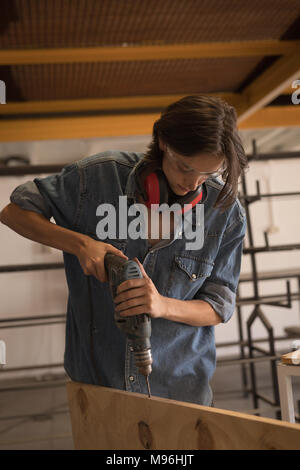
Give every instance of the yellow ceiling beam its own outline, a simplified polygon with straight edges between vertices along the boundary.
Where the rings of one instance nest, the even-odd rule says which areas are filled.
[[[239,129],[250,129],[263,128],[286,127],[300,127],[300,103],[299,105],[281,106],[270,106],[259,110],[239,124]]]
[[[237,105],[238,121],[240,123],[265,106],[272,101],[289,87],[290,87],[293,81],[300,77],[300,53],[286,56],[280,58],[256,79],[243,91],[241,104]]]
[[[294,90],[299,89],[300,85],[300,84],[298,85],[294,84],[296,85],[293,87],[292,88],[292,83],[289,87],[284,90],[281,94],[286,95],[291,95],[296,91]],[[300,76],[299,79],[300,81]]]
[[[0,51],[0,65],[44,64],[53,63],[104,62],[127,61],[146,61],[159,60],[182,59],[218,58],[229,57],[270,56],[292,54],[297,53],[300,49],[300,41],[259,40],[253,41],[211,42],[203,43],[181,44],[153,45],[146,46],[132,45],[120,47],[93,47],[71,48],[21,49],[8,49]]]
[[[16,120],[10,119],[0,121],[0,142],[30,141],[43,140],[68,139],[108,137],[139,135],[146,135],[151,134],[154,121],[159,118],[159,113],[152,113],[150,114],[133,114],[114,116],[71,117],[51,118],[29,119],[20,119]],[[284,126],[300,126],[300,106],[292,105],[285,107],[278,107],[272,106],[268,108],[262,109],[244,121],[239,126],[240,129]]]
[[[17,114],[59,113],[62,112],[97,111],[117,111],[135,109],[160,108],[162,109],[186,95],[182,94],[175,94],[173,95],[160,95],[123,97],[65,100],[34,101],[22,102],[13,102],[0,106],[0,115]],[[218,96],[234,106],[241,101],[238,93],[211,93],[210,96]]]
[[[0,141],[23,141],[42,140],[65,139],[108,137],[138,135],[151,134],[154,121],[159,118],[159,113],[152,113],[150,114],[133,114],[114,116],[65,117],[59,118],[21,119],[14,120],[12,119],[0,121]]]

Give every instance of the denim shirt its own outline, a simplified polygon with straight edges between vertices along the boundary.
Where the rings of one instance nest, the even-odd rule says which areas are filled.
[[[208,302],[225,323],[234,313],[236,292],[240,271],[243,241],[246,227],[245,212],[238,199],[223,213],[212,207],[224,183],[214,179],[203,184],[204,224],[204,244],[200,250],[187,250],[185,234],[176,229],[170,239],[163,239],[151,248],[146,239],[116,238],[103,241],[117,247],[131,259],[137,256],[161,295],[183,300],[199,299]],[[114,305],[108,283],[102,283],[94,277],[85,275],[76,256],[63,252],[64,264],[69,292],[67,309],[66,340],[64,362],[65,369],[72,380],[147,394],[145,378],[138,373],[130,342],[114,323]],[[98,241],[96,227],[100,217],[95,214],[99,204],[111,202],[117,210],[120,196],[127,196],[128,206],[136,202],[136,169],[141,163],[142,153],[107,151],[75,162],[64,167],[61,173],[43,178],[36,178],[17,187],[9,199],[24,209],[37,212],[49,219],[53,217],[57,225],[88,235]],[[150,378],[152,395],[210,406],[212,402],[212,391],[209,383],[216,367],[216,352],[213,326],[199,327],[160,318],[152,318],[152,329],[151,342],[153,362],[153,370]],[[192,224],[197,223],[194,207]]]

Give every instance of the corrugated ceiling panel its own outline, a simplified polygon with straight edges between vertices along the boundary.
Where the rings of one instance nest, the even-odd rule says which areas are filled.
[[[215,59],[131,62],[59,64],[18,66],[11,67],[12,77],[19,86],[24,100],[62,99],[144,95],[180,93],[184,94],[226,91],[234,91],[260,59],[259,58],[229,59]]]
[[[0,29],[0,48],[69,47],[130,44],[157,44],[162,43],[228,41],[270,39],[279,39],[296,19],[300,13],[300,0],[253,0],[249,1],[217,0],[1,0]]]

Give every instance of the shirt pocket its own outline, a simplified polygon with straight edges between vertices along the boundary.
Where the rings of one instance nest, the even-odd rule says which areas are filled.
[[[195,295],[206,279],[210,276],[214,266],[214,262],[190,255],[175,255],[174,258],[170,274],[166,291],[166,296],[177,298],[183,300],[189,300],[193,299]]]

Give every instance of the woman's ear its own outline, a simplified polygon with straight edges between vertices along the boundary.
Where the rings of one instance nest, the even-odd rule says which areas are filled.
[[[161,138],[162,137],[158,137],[159,142],[159,146],[160,150],[164,152],[165,150],[166,152],[166,145]]]

